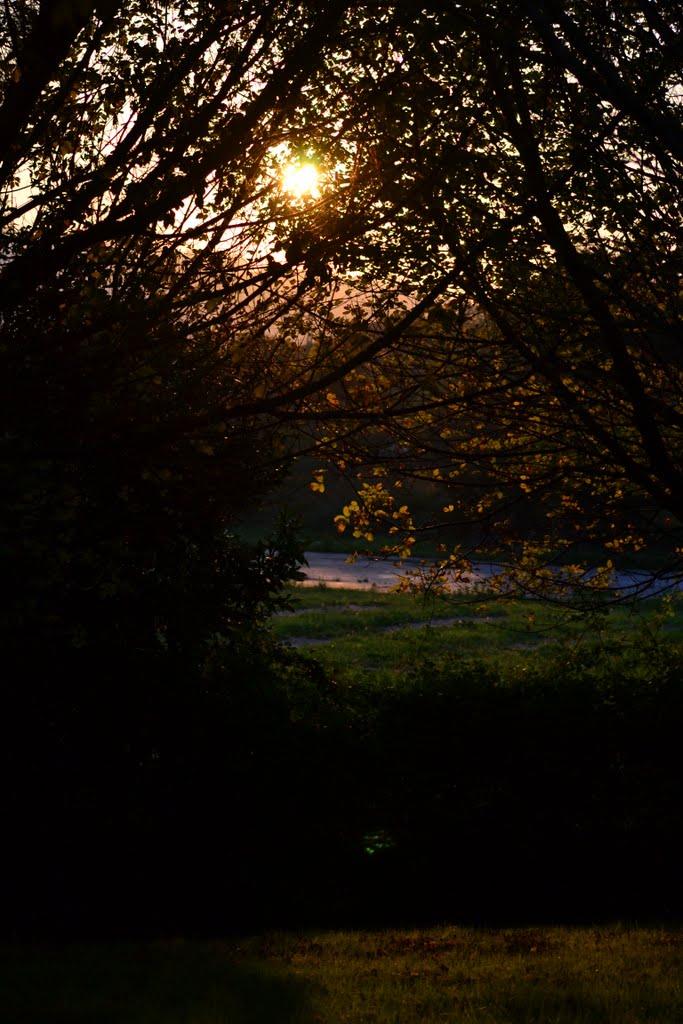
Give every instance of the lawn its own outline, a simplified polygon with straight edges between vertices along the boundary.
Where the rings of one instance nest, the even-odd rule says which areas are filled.
[[[0,1012],[12,1024],[265,1024],[521,1024],[668,1024],[683,1020],[683,931],[679,928],[615,926],[594,927],[473,928],[450,926],[406,931],[277,933],[234,940],[4,949],[0,969]]]
[[[293,586],[289,591],[291,609],[276,616],[271,625],[277,639],[308,649],[329,668],[348,677],[373,672],[390,681],[422,662],[452,656],[521,665],[529,657],[556,658],[560,649],[564,656],[584,643],[618,643],[625,651],[630,646],[655,646],[663,639],[675,642],[683,640],[683,605],[678,597],[655,599],[583,614],[560,604],[462,594],[428,597],[382,591]]]

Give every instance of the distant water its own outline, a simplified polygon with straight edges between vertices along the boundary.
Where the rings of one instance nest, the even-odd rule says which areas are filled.
[[[329,587],[356,589],[389,589],[397,584],[399,576],[405,573],[407,569],[418,569],[423,562],[417,558],[407,558],[399,565],[390,560],[360,558],[354,563],[346,563],[347,556],[339,553],[309,552],[304,553],[308,564],[301,567],[305,576],[304,585],[313,586],[323,583]],[[670,590],[683,588],[683,580],[669,575],[636,571],[616,573],[615,586],[623,596],[652,597]],[[485,583],[488,578],[500,570],[500,565],[489,563],[477,563],[467,583],[460,584],[465,586]]]
[[[308,564],[302,567],[302,571],[305,575],[304,585],[315,585],[323,583],[330,587],[340,587],[356,589],[389,589],[397,584],[399,575],[407,568],[418,568],[421,560],[414,558],[404,560],[402,568],[397,567],[393,561],[380,559],[374,560],[360,558],[354,563],[348,564],[346,555],[338,553],[312,552],[306,551],[305,556]]]

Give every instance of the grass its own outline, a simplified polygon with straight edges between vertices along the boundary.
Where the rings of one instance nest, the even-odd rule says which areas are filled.
[[[207,1024],[471,1024],[670,1024],[683,1018],[683,931],[679,928],[640,928],[615,925],[589,928],[469,928],[452,926],[410,931],[283,933],[219,942],[183,942],[4,949],[0,967],[0,1011],[4,1020],[17,1024]]]
[[[362,933],[326,933],[301,937],[277,936],[258,941],[255,947],[258,954],[308,985],[315,1017],[319,1021],[385,1024],[406,1022],[470,1022],[478,1024],[531,1024],[581,1024],[598,1021],[631,1024],[642,1021],[672,1022],[683,1018],[683,937],[679,931],[612,928],[571,929],[549,928],[486,930],[448,927],[418,931]]]
[[[507,664],[529,657],[557,657],[558,646],[566,652],[585,642],[654,645],[661,636],[674,641],[683,641],[683,606],[677,599],[665,604],[660,600],[643,601],[632,607],[617,606],[602,614],[586,616],[556,604],[525,600],[512,601],[468,595],[454,595],[428,600],[407,594],[367,590],[328,589],[324,586],[290,588],[291,610],[273,619],[273,631],[279,639],[304,647],[315,647],[315,656],[334,671],[351,675],[374,672],[390,680],[422,661],[454,655],[491,661],[504,659]]]
[[[202,1024],[256,1024],[260,1022],[291,1022],[303,1020],[299,1012],[306,998],[302,986],[282,972],[273,971],[268,964],[242,963],[234,949],[219,943],[175,942],[171,943],[92,944],[61,947],[5,947],[0,958],[0,1018],[10,1024]]]

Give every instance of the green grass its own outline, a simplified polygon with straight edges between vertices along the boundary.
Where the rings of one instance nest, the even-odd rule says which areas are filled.
[[[352,676],[370,671],[391,679],[423,661],[452,656],[505,662],[509,666],[532,655],[536,658],[557,657],[558,646],[566,653],[584,642],[620,643],[626,649],[630,645],[655,645],[659,638],[683,641],[683,605],[677,600],[663,606],[661,600],[644,601],[632,607],[615,607],[603,615],[585,616],[557,604],[525,600],[516,601],[468,595],[456,595],[427,599],[402,593],[320,587],[293,587],[290,591],[292,610],[273,619],[273,632],[279,639],[315,649],[315,656],[334,671]]]
[[[639,928],[618,925],[586,928],[527,928],[477,929],[452,926],[410,931],[282,933],[221,942],[178,942],[39,948],[4,948],[0,964],[0,1014],[15,1024],[324,1024],[589,1024],[672,1024],[683,1019],[683,931],[679,928]]]

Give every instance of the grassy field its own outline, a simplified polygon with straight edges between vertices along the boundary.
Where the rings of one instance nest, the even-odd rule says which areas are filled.
[[[333,671],[349,674],[375,672],[391,680],[419,662],[453,656],[522,664],[527,657],[556,657],[559,647],[566,653],[582,643],[618,643],[620,647],[656,645],[662,638],[677,642],[683,641],[683,605],[679,599],[643,601],[632,607],[616,606],[602,614],[586,616],[556,604],[525,600],[516,601],[460,595],[426,599],[408,594],[382,592],[378,590],[350,590],[321,587],[291,587],[291,611],[279,614],[273,621],[273,630],[278,639],[310,650]]]
[[[683,1019],[683,931],[677,928],[634,928],[616,925],[597,928],[522,928],[478,929],[451,927],[404,931],[277,934],[220,942],[176,942],[3,950],[0,966],[0,1013],[10,1024],[229,1024],[526,1024],[672,1024]]]

